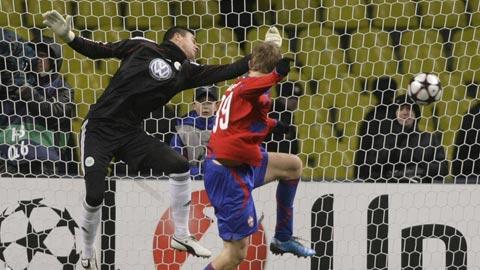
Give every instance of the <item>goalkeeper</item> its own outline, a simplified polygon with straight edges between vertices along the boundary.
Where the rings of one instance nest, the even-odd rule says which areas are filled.
[[[72,17],[68,16],[64,19],[57,11],[50,11],[43,14],[44,24],[48,26],[74,50],[92,59],[116,57],[121,60],[121,65],[102,95],[90,109],[82,126],[81,141],[81,156],[86,188],[86,195],[81,214],[82,240],[82,264],[85,269],[97,269],[94,248],[94,241],[100,218],[100,209],[104,196],[104,181],[107,171],[107,167],[113,157],[125,161],[133,170],[152,169],[155,174],[164,174],[169,176],[171,206],[173,219],[175,224],[175,233],[171,240],[171,246],[176,249],[184,250],[200,257],[209,257],[211,252],[200,245],[194,237],[190,235],[188,228],[189,206],[191,198],[189,164],[186,159],[164,143],[148,135],[142,128],[142,122],[154,110],[166,104],[174,96],[183,90],[214,83],[234,78],[248,71],[249,55],[232,64],[226,65],[199,65],[193,61],[199,50],[193,31],[180,27],[172,27],[167,31],[161,44],[142,38],[133,38],[111,43],[95,42],[75,35],[72,31]]]

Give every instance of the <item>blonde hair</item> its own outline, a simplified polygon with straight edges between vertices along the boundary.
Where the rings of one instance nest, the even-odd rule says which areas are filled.
[[[271,42],[262,42],[254,47],[252,51],[251,70],[257,71],[263,73],[268,73],[272,72],[275,67],[277,63],[281,58],[280,48],[275,44]]]

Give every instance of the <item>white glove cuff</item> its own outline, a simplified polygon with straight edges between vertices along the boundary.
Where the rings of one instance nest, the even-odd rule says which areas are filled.
[[[75,34],[71,31],[69,31],[67,35],[62,37],[63,40],[67,43],[71,42],[75,38]]]

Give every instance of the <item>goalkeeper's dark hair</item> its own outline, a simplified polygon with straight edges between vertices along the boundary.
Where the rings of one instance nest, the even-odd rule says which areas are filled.
[[[277,63],[281,58],[280,48],[275,44],[271,42],[262,42],[254,47],[252,51],[251,61],[252,65],[250,68],[253,70],[258,71],[262,73],[269,73],[273,71]]]
[[[167,41],[171,40],[174,36],[177,33],[183,36],[184,36],[188,33],[190,33],[193,35],[195,34],[194,31],[184,27],[179,26],[175,26],[168,29],[163,38],[163,41]]]

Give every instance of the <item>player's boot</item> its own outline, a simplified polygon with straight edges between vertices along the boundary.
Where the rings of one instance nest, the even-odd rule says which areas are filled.
[[[96,257],[95,255],[91,258],[81,258],[81,266],[86,270],[97,270],[99,269],[97,263]]]
[[[297,256],[298,257],[310,257],[316,254],[314,250],[304,246],[299,242],[297,241],[295,237],[290,238],[292,239],[282,242],[275,238],[273,238],[271,243],[270,246],[270,250],[273,254],[278,255],[282,255],[285,253],[290,253]]]
[[[183,251],[186,251],[194,256],[207,258],[211,256],[212,252],[201,245],[200,245],[198,241],[192,236],[191,236],[181,239],[174,236],[171,238],[171,242],[170,244],[172,248]]]

